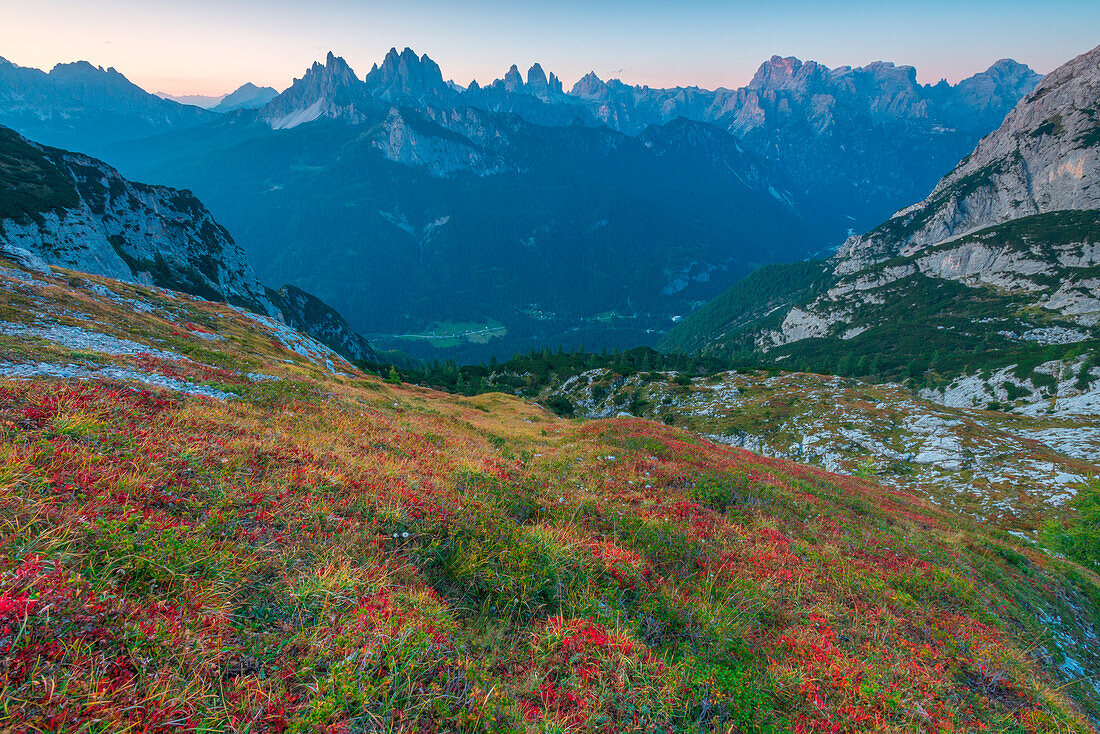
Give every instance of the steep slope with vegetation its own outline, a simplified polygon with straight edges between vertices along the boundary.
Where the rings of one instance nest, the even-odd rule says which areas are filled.
[[[568,422],[503,394],[455,397],[366,376],[328,350],[275,323],[227,306],[72,272],[38,276],[0,262],[0,622],[0,728],[36,730],[514,732],[715,732],[960,731],[1085,732],[1099,720],[1100,581],[1089,569],[875,483],[719,445],[688,431],[638,419]],[[1094,522],[1089,510],[1050,525],[1051,541],[1087,565]]]
[[[737,329],[690,333],[695,320],[671,332],[662,344],[700,348],[703,353],[743,362],[894,379],[913,379],[934,384],[958,375],[1015,364],[1034,365],[1080,353],[1096,351],[1100,333],[1100,211],[1067,211],[1032,216],[991,227],[907,256],[897,256],[848,274],[839,272],[838,263],[830,263],[831,275],[818,281],[818,292],[794,303],[773,305],[770,313]],[[700,318],[721,323],[704,310]],[[751,312],[752,305],[739,307]]]
[[[86,156],[36,144],[9,129],[0,126],[0,248],[14,257],[40,259],[39,268],[58,265],[129,281],[146,283],[232,304],[285,321],[351,359],[376,358],[366,339],[354,331],[342,316],[319,299],[291,285],[272,291],[260,282],[245,255],[229,234],[191,192],[131,182],[103,162]]]
[[[399,375],[418,384],[467,395],[501,391],[532,399],[564,417],[641,417],[692,430],[715,441],[744,448],[758,454],[794,460],[842,473],[874,478],[875,482],[922,497],[936,505],[1034,540],[1044,519],[1058,516],[1091,477],[1100,473],[1100,367],[1092,357],[1079,353],[1066,362],[1054,361],[960,378],[940,388],[926,388],[919,394],[897,383],[862,381],[838,376],[731,366],[729,362],[708,357],[661,353],[641,348],[613,354],[543,350],[486,366],[459,366],[449,363],[399,369],[385,365],[360,363],[364,368],[395,381]]]
[[[793,263],[769,265],[756,270],[714,299],[681,319],[675,328],[665,335],[657,345],[664,351],[688,354],[705,349],[711,353],[721,351],[713,348],[715,342],[738,333],[741,329],[755,324],[777,310],[794,301],[803,299],[813,293],[814,283],[827,283],[827,266],[824,262],[805,261]]]
[[[1100,97],[1100,46],[1053,71],[925,200],[904,210],[871,232],[851,239],[825,265],[823,278],[812,288],[778,289],[776,297],[731,292],[685,320],[663,339],[667,349],[699,349],[708,354],[804,369],[915,380],[931,387],[962,374],[1016,365],[1028,367],[1085,352],[1096,353],[1100,332],[1100,161],[1096,135]]]

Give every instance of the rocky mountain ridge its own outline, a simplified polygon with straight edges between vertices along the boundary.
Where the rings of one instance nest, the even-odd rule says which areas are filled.
[[[591,72],[566,92],[558,78],[535,63],[525,79],[516,66],[489,85],[472,84],[464,90],[445,82],[439,66],[426,55],[392,49],[361,83],[344,61],[330,53],[324,66],[315,65],[306,77],[315,86],[295,91],[263,114],[263,119],[280,129],[327,117],[357,124],[387,116],[376,108],[381,104],[409,107],[429,116],[464,107],[514,115],[541,126],[604,125],[632,136],[680,117],[713,124],[743,139],[752,152],[773,160],[812,195],[840,205],[858,227],[886,215],[903,202],[923,195],[982,135],[997,125],[1013,104],[1034,87],[1040,76],[1021,64],[1006,59],[957,84],[920,85],[912,67],[879,62],[863,67],[830,69],[818,63],[778,57],[764,63],[749,85],[739,90],[686,88],[656,89],[603,81]],[[449,169],[434,163],[435,170]]]
[[[822,359],[829,353],[855,355],[869,364],[873,343],[892,343],[896,354],[911,360],[911,377],[944,370],[946,359],[957,372],[968,363],[1000,368],[1030,353],[1052,359],[1054,348],[1093,350],[1100,335],[1100,147],[1096,109],[1100,109],[1100,51],[1099,47],[1052,72],[923,201],[906,208],[868,234],[852,237],[823,267],[824,273],[809,294],[804,287],[785,303],[726,334],[713,336],[719,350],[765,353],[772,359]],[[932,353],[941,357],[938,371]]]
[[[281,319],[356,360],[374,357],[367,341],[353,331],[339,315],[320,300],[291,286],[272,292],[259,281],[243,251],[191,192],[131,182],[102,162],[81,154],[36,145],[9,129],[0,127],[0,182],[5,186],[0,197],[0,245],[7,256],[32,265],[47,274],[51,265],[191,294],[208,300],[223,301],[263,315]]]
[[[216,119],[218,114],[194,106],[181,104],[146,92],[113,68],[96,67],[84,61],[57,65],[47,73],[38,69],[22,67],[0,58],[0,124],[17,130],[28,138],[67,149],[90,152],[104,145],[198,125]]]
[[[507,323],[530,338],[585,339],[578,331],[617,323],[649,345],[676,318],[758,265],[801,258],[840,243],[851,227],[873,222],[928,190],[980,136],[984,124],[1035,77],[1022,65],[1004,62],[962,85],[919,85],[911,68],[878,63],[862,69],[832,69],[791,59],[772,59],[745,90],[649,90],[586,77],[572,95],[538,64],[522,75],[517,67],[490,85],[462,88],[445,81],[438,65],[426,56],[394,49],[362,79],[343,59],[331,53],[260,109],[235,111],[206,125],[110,147],[102,156],[130,177],[193,190],[229,225],[265,279],[294,282],[322,295],[364,331],[411,334],[442,320]],[[346,272],[347,263],[328,262],[337,251],[354,259],[368,251],[366,273],[377,303],[333,281],[332,272]],[[513,283],[530,283],[532,271],[547,284],[561,277],[579,284],[566,297],[547,288],[514,288]],[[478,277],[493,284],[490,305],[466,286]],[[373,266],[382,252],[407,275],[398,279]],[[620,253],[624,241],[657,257],[625,258]],[[324,241],[326,253],[301,254],[299,242]],[[411,184],[425,175],[439,182]],[[406,170],[382,169],[388,161]],[[369,168],[380,178],[365,180]]]

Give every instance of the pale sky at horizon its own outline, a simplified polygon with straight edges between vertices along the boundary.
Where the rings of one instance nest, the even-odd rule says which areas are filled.
[[[106,67],[113,66],[144,89],[175,94],[223,94],[247,81],[282,89],[330,50],[346,58],[361,78],[393,46],[428,54],[441,66],[445,78],[485,83],[501,77],[513,62],[525,71],[535,60],[561,77],[567,88],[587,71],[650,86],[738,87],[747,83],[761,62],[775,54],[816,60],[831,66],[859,66],[878,60],[914,65],[920,82],[956,81],[984,69],[1000,58],[1015,58],[1043,74],[1100,43],[1100,1],[1048,0],[1041,4],[1019,0],[931,0],[922,3],[863,0],[829,3],[795,0],[784,3],[701,0],[685,5],[649,0],[560,0],[556,2],[477,0],[457,5],[439,0],[315,0],[308,4],[299,0],[82,0],[0,0],[5,22],[0,27],[0,56],[20,65],[48,69],[56,63],[83,60]]]

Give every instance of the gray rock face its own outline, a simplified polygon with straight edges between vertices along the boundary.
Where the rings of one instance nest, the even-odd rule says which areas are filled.
[[[498,129],[484,118],[484,112],[467,108],[452,110],[432,110],[432,120],[426,121],[415,111],[393,106],[373,139],[373,146],[389,160],[412,167],[424,168],[434,175],[441,176],[465,169],[483,176],[502,169],[488,149],[475,143],[470,136],[488,143],[498,143]]]
[[[426,55],[418,56],[411,48],[406,48],[399,54],[395,48],[391,48],[381,66],[375,65],[365,79],[365,91],[373,97],[386,102],[411,106],[449,106],[457,97],[457,92],[444,81],[440,67]]]
[[[286,285],[277,291],[268,291],[269,298],[280,310],[287,324],[350,359],[357,360],[377,360],[377,356],[365,338],[355,332],[340,314],[319,299],[304,291],[291,285]]]
[[[259,109],[259,117],[274,129],[289,129],[322,117],[341,119],[354,123],[364,120],[364,113],[361,108],[366,94],[366,87],[342,57],[336,57],[330,51],[324,65],[315,62],[300,79],[295,79],[290,88]]]
[[[216,223],[208,211],[188,192],[130,182],[109,166],[90,157],[35,145],[9,130],[0,128],[7,159],[28,172],[51,182],[54,190],[20,212],[6,211],[0,222],[0,242],[6,250],[22,249],[52,264],[133,282],[142,282],[189,293],[211,300],[222,300],[266,313],[276,313],[244,255],[226,231]]]
[[[36,273],[42,275],[48,275],[52,272],[50,267],[42,258],[28,250],[6,243],[0,243],[0,255],[9,259],[15,262],[32,273]]]
[[[544,99],[548,99],[550,92],[550,86],[546,75],[540,64],[536,63],[528,70],[527,81],[525,87],[528,93]]]
[[[586,75],[576,82],[570,91],[570,95],[586,100],[597,101],[603,101],[609,99],[609,90],[608,85],[599,78],[593,70],[586,74]]]

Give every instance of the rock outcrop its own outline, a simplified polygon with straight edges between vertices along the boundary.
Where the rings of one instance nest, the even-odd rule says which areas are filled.
[[[267,296],[276,305],[288,325],[304,333],[349,359],[377,361],[377,356],[366,339],[357,333],[339,313],[314,296],[292,285],[285,285],[277,291],[267,289]]]
[[[951,173],[944,177],[926,199],[903,210],[866,235],[849,239],[837,254],[845,271],[859,268],[876,259],[914,253],[923,248],[975,230],[1022,217],[1058,211],[1100,209],[1100,46],[1064,64],[1045,78],[1039,86],[1009,113],[1000,127],[984,139]]]
[[[207,300],[222,301],[280,321],[354,360],[375,357],[369,345],[340,315],[317,298],[291,285],[272,292],[259,281],[244,252],[191,192],[130,182],[109,166],[93,158],[31,143],[8,128],[0,128],[0,184],[9,196],[0,197],[0,254],[34,272],[48,273],[50,264],[129,282],[137,282],[191,294]]]
[[[0,212],[0,242],[33,252],[49,263],[131,282],[141,282],[230,303],[267,314],[277,313],[242,251],[191,192],[130,182],[108,165],[87,156],[37,145],[6,128],[0,128],[0,148],[3,152],[2,172],[13,192],[12,202]]]

